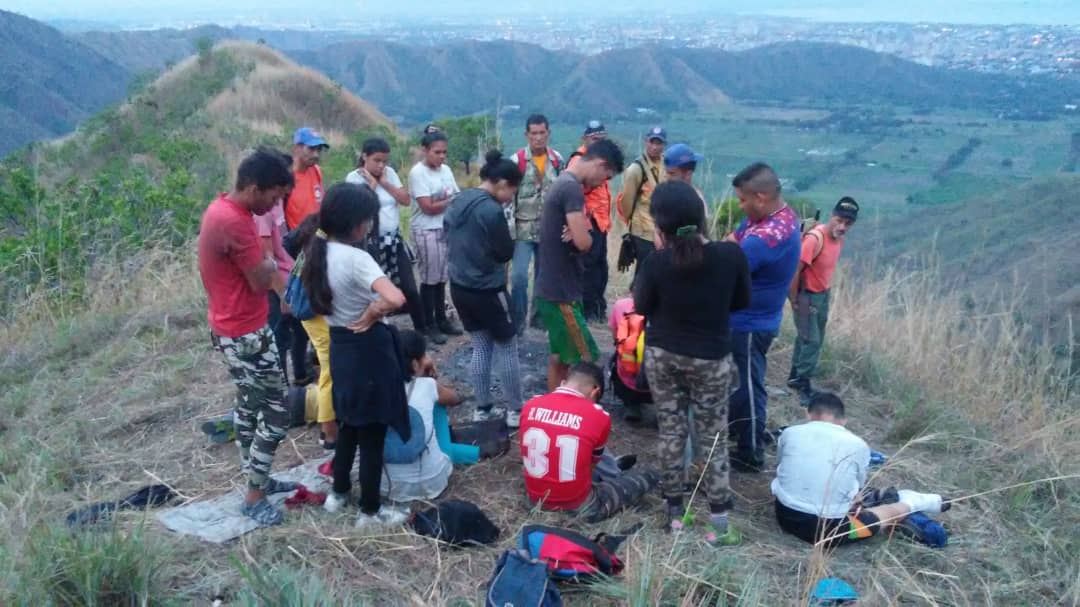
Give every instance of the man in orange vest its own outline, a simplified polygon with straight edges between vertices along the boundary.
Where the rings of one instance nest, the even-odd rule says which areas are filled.
[[[285,220],[289,230],[295,229],[308,215],[319,211],[324,192],[321,169],[318,165],[321,155],[330,146],[317,131],[309,127],[303,127],[295,131],[293,139],[294,144],[292,153],[293,161],[292,169],[294,175],[295,185],[285,204]]]
[[[829,222],[814,227],[803,236],[799,266],[790,287],[789,297],[794,313],[798,334],[792,359],[792,366],[787,385],[799,392],[804,405],[809,403],[814,393],[810,382],[816,369],[824,339],[828,313],[831,278],[842,250],[844,238],[857,219],[859,204],[851,197],[844,197],[836,204]]]
[[[608,280],[607,243],[607,236],[611,223],[611,208],[612,200],[608,182],[606,180],[602,185],[585,191],[585,214],[590,223],[591,248],[582,256],[585,270],[584,281],[583,307],[586,320],[595,320],[606,321],[606,302],[604,296]],[[606,129],[600,120],[591,120],[584,130],[581,147],[571,155],[567,168],[572,168],[589,145],[606,138]]]

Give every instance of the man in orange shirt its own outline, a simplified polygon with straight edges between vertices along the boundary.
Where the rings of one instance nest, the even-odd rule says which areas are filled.
[[[324,192],[321,170],[318,165],[321,154],[329,146],[319,133],[310,127],[303,127],[295,131],[293,139],[294,144],[292,154],[293,161],[292,170],[294,175],[295,185],[285,205],[285,218],[288,229],[293,230],[308,216],[319,211]]]
[[[808,405],[814,394],[810,381],[816,369],[823,342],[828,313],[831,278],[842,249],[844,238],[857,219],[859,204],[851,197],[844,197],[836,204],[829,222],[814,227],[803,236],[799,265],[790,287],[789,297],[794,313],[798,334],[792,359],[792,366],[787,385],[800,393],[802,404]]]
[[[604,296],[608,280],[607,237],[611,222],[611,196],[608,182],[605,181],[602,185],[585,191],[585,213],[590,222],[591,249],[583,255],[584,271],[584,285],[583,303],[584,315],[587,320],[595,320],[606,321],[606,302]],[[581,147],[571,155],[568,168],[572,167],[590,144],[606,138],[606,129],[599,120],[591,120],[587,125],[583,134]]]

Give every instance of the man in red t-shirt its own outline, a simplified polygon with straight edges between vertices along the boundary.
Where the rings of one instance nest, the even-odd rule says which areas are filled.
[[[611,428],[610,416],[598,403],[603,391],[603,372],[593,363],[579,363],[571,368],[565,382],[552,393],[531,399],[522,409],[519,434],[520,450],[523,460],[526,490],[531,503],[540,505],[542,509],[583,514],[591,522],[604,520],[623,508],[638,502],[658,484],[659,476],[653,471],[627,471],[637,459],[633,456],[615,458],[604,452]]]
[[[793,311],[798,335],[794,349],[788,386],[798,391],[803,405],[808,406],[814,394],[811,381],[817,366],[823,344],[829,309],[831,279],[842,250],[845,237],[857,219],[859,205],[853,198],[843,197],[837,202],[828,223],[816,226],[803,235],[799,266],[789,287],[789,298]]]
[[[296,484],[274,480],[269,475],[275,451],[290,424],[289,414],[284,404],[284,377],[278,365],[277,349],[268,322],[267,294],[277,279],[278,265],[272,255],[265,253],[252,216],[266,214],[280,201],[294,182],[289,167],[277,151],[259,150],[240,162],[234,191],[222,195],[210,204],[203,215],[198,240],[199,271],[209,304],[208,318],[213,346],[223,355],[237,390],[234,424],[243,467],[248,473],[248,489],[242,512],[262,526],[280,524],[283,514],[268,502],[266,494],[295,490]]]
[[[292,166],[295,184],[285,203],[285,218],[288,229],[294,230],[306,217],[319,211],[324,192],[321,170],[318,165],[321,155],[329,146],[320,134],[310,127],[303,127],[295,131],[293,139]]]

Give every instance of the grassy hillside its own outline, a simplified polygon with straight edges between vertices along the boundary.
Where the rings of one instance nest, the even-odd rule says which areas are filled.
[[[367,103],[346,92],[321,75],[293,63],[267,47],[249,43],[226,43],[177,65],[123,105],[89,120],[71,137],[11,157],[0,166],[0,211],[6,219],[0,226],[0,316],[30,300],[63,307],[81,300],[89,283],[102,279],[96,269],[155,244],[173,248],[188,243],[204,207],[215,194],[227,188],[243,151],[262,144],[289,149],[292,129],[305,124],[320,127],[333,144],[345,144],[351,134],[370,128],[391,129],[386,118]],[[335,153],[352,158],[350,146],[339,146]],[[137,255],[125,263],[139,264]]]
[[[58,31],[44,24],[10,12],[0,11],[0,46],[4,49],[0,56],[0,157],[30,142],[51,138],[70,131],[77,123],[126,95],[130,75],[126,70],[88,47],[66,37]]]

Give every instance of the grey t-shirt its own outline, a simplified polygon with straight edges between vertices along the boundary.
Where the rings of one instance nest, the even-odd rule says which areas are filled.
[[[360,318],[372,302],[378,297],[372,288],[373,283],[384,275],[380,267],[370,254],[359,248],[336,242],[328,242],[327,247],[327,273],[332,295],[332,303],[333,313],[324,318],[329,326],[349,326]]]
[[[583,186],[571,172],[563,172],[543,195],[543,206],[540,222],[540,237],[538,259],[539,272],[536,282],[536,292],[538,296],[549,301],[567,303],[581,300],[583,295],[583,258],[571,243],[562,242],[562,232],[566,222],[566,214],[574,212],[583,212],[585,202]]]

